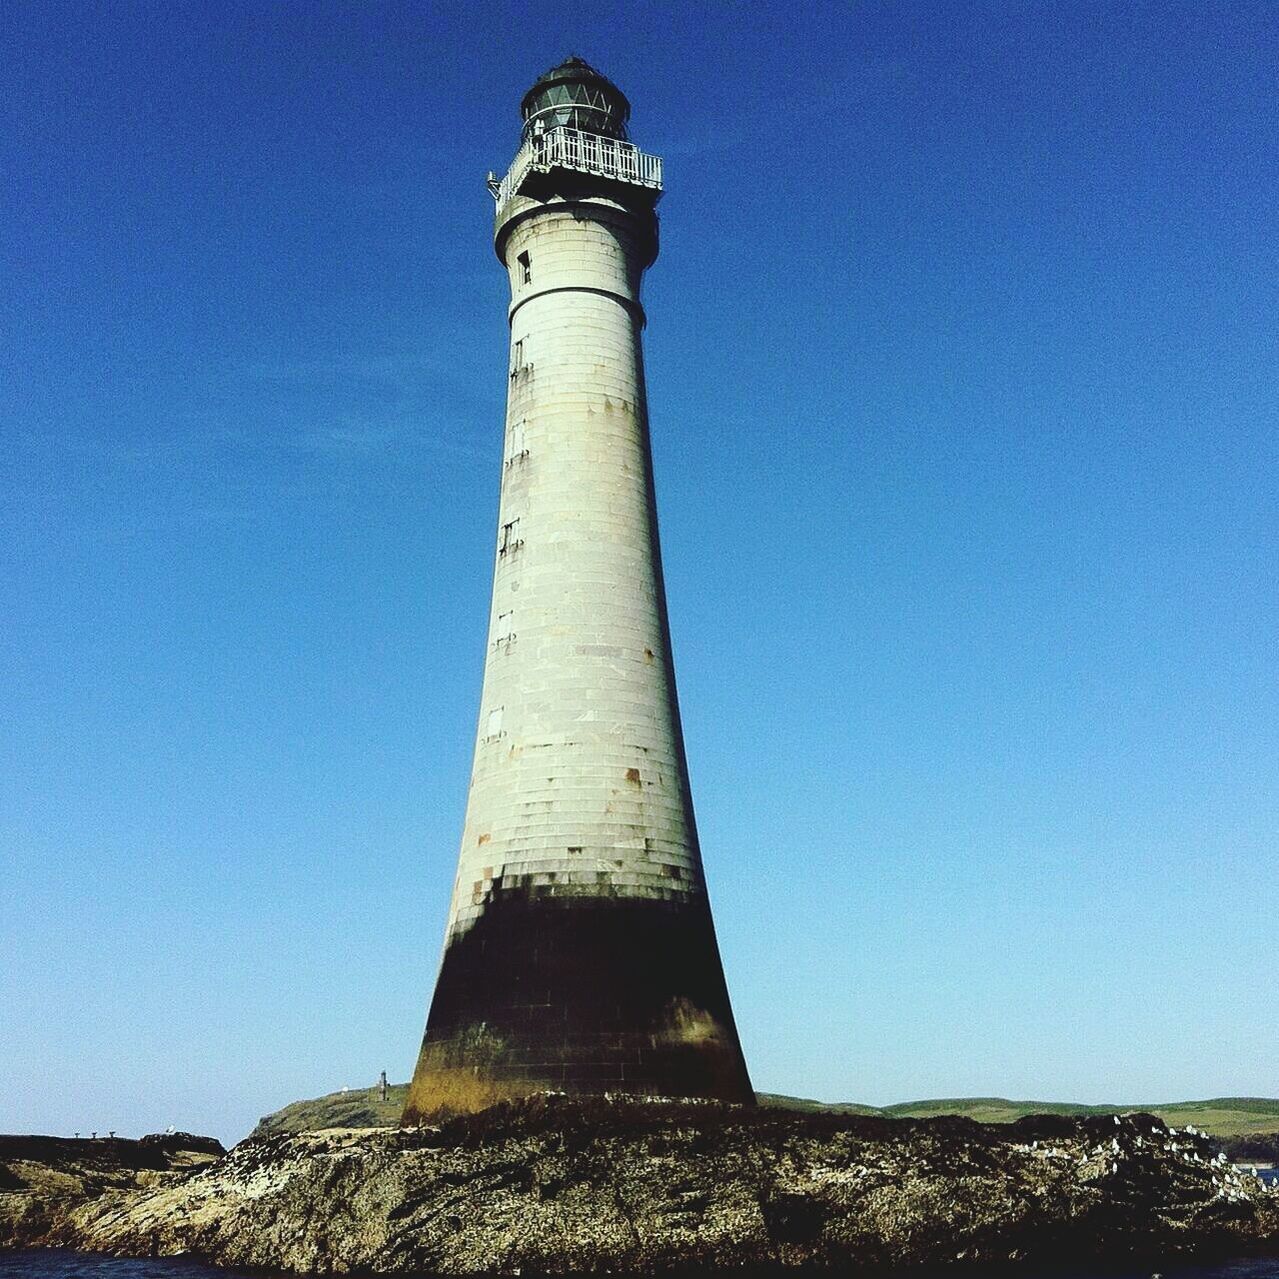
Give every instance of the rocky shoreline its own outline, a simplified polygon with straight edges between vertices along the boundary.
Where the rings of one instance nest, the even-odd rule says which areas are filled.
[[[42,1136],[0,1136],[0,1249],[51,1243],[58,1231],[66,1229],[74,1213],[107,1197],[175,1182],[187,1173],[214,1164],[226,1155],[226,1149],[215,1139],[184,1133],[156,1134],[137,1140],[109,1137],[79,1139]]]
[[[221,1157],[209,1141],[176,1135],[85,1151],[91,1143],[0,1137],[0,1247],[58,1246],[128,1256],[197,1256],[218,1264],[309,1273],[547,1273],[853,1265],[882,1272],[959,1265],[1167,1264],[1172,1259],[1279,1248],[1279,1194],[1229,1163],[1194,1130],[1172,1130],[1150,1115],[1077,1119],[1043,1115],[994,1126],[957,1118],[900,1120],[634,1099],[581,1099],[546,1094],[420,1130],[338,1129],[251,1138]]]

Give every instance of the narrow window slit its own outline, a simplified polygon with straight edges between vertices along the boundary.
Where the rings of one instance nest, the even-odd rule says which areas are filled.
[[[523,539],[518,536],[519,519],[517,518],[502,525],[499,549],[499,555],[505,555],[509,552],[513,552],[523,545]]]

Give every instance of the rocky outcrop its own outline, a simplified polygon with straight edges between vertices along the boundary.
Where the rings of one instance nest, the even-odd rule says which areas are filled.
[[[1230,1160],[1241,1163],[1279,1165],[1279,1133],[1259,1132],[1217,1139],[1214,1143]]]
[[[215,1162],[227,1153],[217,1140],[185,1133],[154,1134],[138,1140],[109,1137],[87,1139],[0,1135],[0,1247],[45,1242],[68,1219],[75,1209],[110,1192],[121,1192],[162,1184],[165,1177],[179,1177],[189,1171]]]
[[[459,1273],[668,1269],[753,1263],[786,1266],[846,1264],[891,1269],[954,1263],[1136,1262],[1279,1244],[1279,1197],[1213,1154],[1205,1138],[1144,1115],[1080,1119],[1044,1116],[996,1126],[961,1119],[897,1120],[639,1100],[575,1100],[546,1094],[431,1128],[334,1130],[250,1139],[215,1164],[62,1206],[37,1241],[119,1254],[198,1254],[221,1264],[314,1272],[354,1271]]]

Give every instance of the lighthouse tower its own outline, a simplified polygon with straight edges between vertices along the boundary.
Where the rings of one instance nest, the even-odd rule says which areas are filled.
[[[623,1092],[753,1102],[716,943],[697,838],[678,711],[658,542],[641,343],[640,278],[656,257],[661,161],[627,141],[628,102],[618,87],[578,58],[570,58],[538,79],[522,100],[523,140],[506,177],[488,182],[496,201],[495,248],[510,281],[508,395],[491,612],[472,778],[443,957],[404,1116],[405,1124],[547,1089],[578,1093]]]

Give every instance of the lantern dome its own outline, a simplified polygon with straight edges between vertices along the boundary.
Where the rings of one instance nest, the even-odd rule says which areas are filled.
[[[539,76],[524,96],[521,105],[525,137],[561,126],[565,126],[604,136],[625,139],[630,106],[626,97],[614,83],[575,55],[569,55],[563,62]]]

